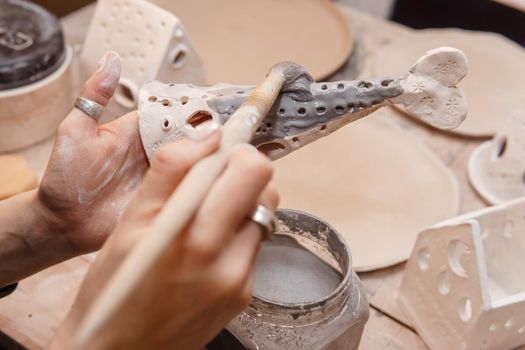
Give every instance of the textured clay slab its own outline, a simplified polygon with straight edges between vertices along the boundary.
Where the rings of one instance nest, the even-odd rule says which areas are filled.
[[[324,78],[337,70],[349,57],[353,44],[353,38],[347,20],[331,2],[326,0],[223,0],[219,1],[209,0],[154,0],[153,2],[172,12],[182,20],[193,43],[204,61],[209,83],[228,82],[234,84],[256,84],[266,75],[268,67],[279,61],[294,61],[304,66],[316,80]]]
[[[403,261],[408,258],[420,230],[457,214],[459,203],[458,185],[451,172],[422,144],[394,125],[370,116],[338,130],[329,137],[321,139],[275,162],[275,181],[281,193],[280,207],[299,209],[317,216],[333,225],[347,240],[353,255],[353,266],[356,271],[366,271],[389,266]]]
[[[460,127],[450,131],[472,136],[490,136],[498,132],[508,115],[520,108],[521,100],[525,94],[524,74],[525,70],[525,51],[516,44],[498,34],[450,29],[437,30],[433,29],[420,31],[402,37],[386,46],[378,52],[374,64],[375,73],[379,75],[389,75],[397,72],[430,48],[441,46],[451,46],[463,50],[469,59],[469,74],[457,85],[466,95],[469,107],[469,112],[467,118]]]

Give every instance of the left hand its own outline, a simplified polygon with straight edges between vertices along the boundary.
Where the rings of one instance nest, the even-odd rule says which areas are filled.
[[[138,115],[136,111],[129,113],[110,123],[99,125],[97,121],[75,108],[65,119],[59,127],[51,156],[39,189],[37,199],[47,220],[55,231],[51,234],[62,234],[75,253],[80,254],[98,250],[114,227],[136,187],[137,187],[149,166],[141,141],[138,128]],[[120,59],[116,53],[108,52],[102,59],[98,69],[85,83],[81,96],[105,107],[114,93],[120,77]]]

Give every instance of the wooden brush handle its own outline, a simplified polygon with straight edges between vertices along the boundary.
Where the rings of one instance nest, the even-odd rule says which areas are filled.
[[[151,234],[145,236],[128,254],[108,281],[104,288],[95,300],[78,328],[75,340],[76,348],[83,348],[93,336],[97,330],[107,322],[118,310],[174,239],[186,226],[196,212],[213,184],[225,167],[231,150],[237,144],[249,142],[255,130],[269,111],[280,91],[285,81],[284,73],[279,70],[271,70],[267,77],[232,116],[224,126],[222,139],[219,148],[216,152],[197,163],[188,173],[171,196],[160,213],[152,223]]]

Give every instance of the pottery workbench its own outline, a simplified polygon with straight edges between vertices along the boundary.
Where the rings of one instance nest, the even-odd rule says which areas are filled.
[[[60,319],[65,315],[74,295],[74,292],[88,267],[91,256],[77,258],[46,270],[21,282],[16,292],[9,297],[0,300],[0,329],[6,334],[29,349],[42,349],[51,337]],[[381,270],[359,274],[367,292],[371,306],[371,314],[364,333],[360,349],[426,349],[425,344],[413,330],[409,321],[399,308],[396,299],[404,268],[404,263]],[[393,110],[381,110],[375,113],[374,118],[394,118],[398,125],[425,143],[455,174],[460,185],[461,204],[460,212],[464,213],[486,206],[470,186],[467,179],[467,162],[470,152],[481,143],[482,139],[460,137],[435,130],[414,121]],[[356,38],[356,47],[347,64],[338,71],[330,80],[353,79],[372,75],[368,66],[375,52],[394,38],[411,31],[409,28],[362,13],[346,7],[341,7],[348,19]],[[67,39],[78,56],[84,36],[95,6],[90,5],[62,19]],[[48,140],[22,153],[35,169],[42,174],[52,143]]]

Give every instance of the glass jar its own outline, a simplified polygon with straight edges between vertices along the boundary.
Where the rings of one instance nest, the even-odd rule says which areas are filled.
[[[369,314],[368,302],[362,285],[356,274],[352,272],[351,255],[344,238],[328,224],[313,216],[296,210],[281,209],[276,212],[278,222],[275,236],[272,241],[264,242],[257,263],[256,280],[252,303],[226,327],[247,349],[276,350],[316,350],[320,349],[347,350],[357,349]],[[332,276],[339,276],[335,284]]]

